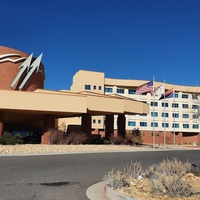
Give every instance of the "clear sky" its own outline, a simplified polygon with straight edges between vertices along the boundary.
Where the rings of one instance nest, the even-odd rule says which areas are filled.
[[[0,3],[0,46],[5,46],[17,49],[30,54],[33,52],[36,58],[43,52],[42,64],[44,64],[46,73],[45,88],[55,90],[66,89],[70,89],[73,75],[80,69],[104,72],[107,78],[152,80],[154,75],[156,81],[165,81],[169,83],[183,85],[200,85],[200,0],[8,0],[2,1]]]

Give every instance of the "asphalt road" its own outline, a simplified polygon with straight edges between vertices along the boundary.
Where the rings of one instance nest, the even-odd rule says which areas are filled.
[[[77,154],[57,155],[35,156],[0,156],[0,200],[88,200],[86,193],[87,188],[96,183],[102,180],[103,176],[114,167],[117,170],[121,170],[131,161],[140,161],[144,169],[153,164],[161,161],[165,158],[169,158],[176,157],[183,161],[188,161],[200,165],[200,158],[199,160],[200,150],[169,150],[171,151],[166,150],[162,151],[131,152],[123,153],[97,153]]]

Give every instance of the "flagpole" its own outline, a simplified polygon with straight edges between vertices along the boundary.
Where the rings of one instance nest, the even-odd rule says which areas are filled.
[[[173,87],[173,91],[174,105],[174,150],[175,148],[175,142],[176,144],[175,139],[175,92]]]
[[[155,97],[154,90],[155,92],[154,85],[155,77],[153,77],[153,137],[152,135],[153,139],[153,148],[155,148],[155,129],[154,122],[155,122],[154,109]]]
[[[166,118],[165,114],[166,116],[165,105],[165,91],[164,94],[164,148],[166,148],[166,126],[165,128],[166,124],[165,125],[166,122]],[[165,90],[165,80],[164,82],[164,92]]]

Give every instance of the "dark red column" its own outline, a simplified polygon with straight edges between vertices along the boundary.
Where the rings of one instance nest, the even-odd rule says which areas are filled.
[[[91,143],[91,121],[92,119],[90,114],[83,114],[82,117],[81,127],[81,131],[86,134],[87,134],[88,140],[87,138],[87,143]]]
[[[108,139],[112,136],[114,136],[114,115],[112,114],[108,114],[110,115],[106,115],[105,126],[105,138]]]
[[[126,120],[125,115],[118,115],[118,122],[117,120],[118,128],[118,136],[125,137],[126,133]]]
[[[3,112],[0,112],[0,137],[2,137],[4,128],[4,116]]]

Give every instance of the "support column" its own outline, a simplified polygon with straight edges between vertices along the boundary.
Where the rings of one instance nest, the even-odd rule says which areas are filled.
[[[2,137],[4,128],[4,119],[3,112],[0,112],[0,139]]]
[[[90,114],[83,114],[81,120],[82,120],[81,123],[81,131],[86,134],[87,134],[88,138],[87,143],[91,143],[91,121],[92,119]]]
[[[54,129],[55,127],[55,117],[52,115],[45,115],[43,119],[43,134],[41,139],[41,143],[43,144],[47,144],[49,143],[50,135],[50,129]]]
[[[124,138],[125,138],[126,132],[126,119],[125,115],[118,115],[118,119],[117,123],[118,127],[118,136],[120,136]]]
[[[109,136],[114,136],[114,115],[112,114],[108,114],[110,115],[106,115],[105,126],[105,138],[108,139],[111,137]]]

